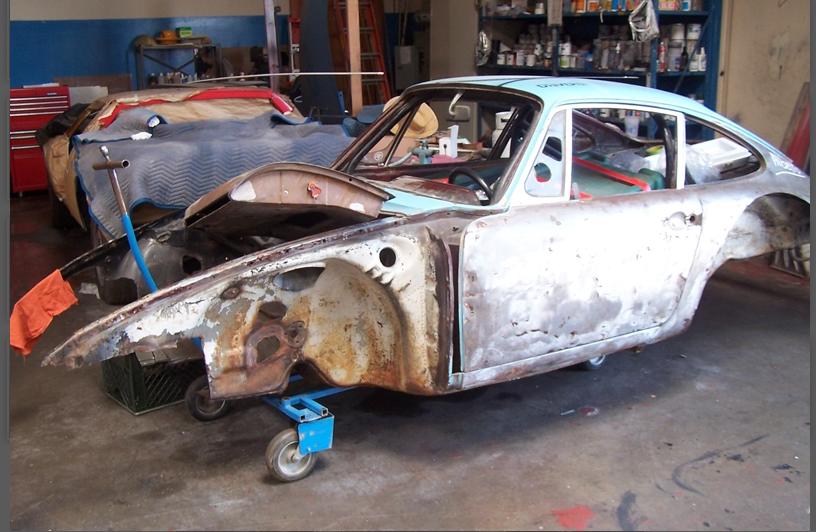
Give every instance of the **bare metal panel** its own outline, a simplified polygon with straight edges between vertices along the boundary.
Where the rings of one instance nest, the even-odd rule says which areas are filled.
[[[481,369],[658,326],[672,314],[682,292],[700,235],[700,204],[693,196],[653,193],[645,200],[643,194],[604,198],[593,201],[520,207],[507,213],[483,218],[467,227],[463,247],[462,324],[466,371]]]
[[[243,174],[221,185],[192,204],[185,213],[188,227],[219,234],[270,236],[288,240],[359,223],[376,218],[384,201],[392,195],[357,178],[337,171],[300,163],[279,163],[262,167]]]

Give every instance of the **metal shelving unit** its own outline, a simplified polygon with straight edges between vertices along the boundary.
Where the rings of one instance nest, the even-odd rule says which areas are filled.
[[[221,45],[214,43],[203,44],[199,43],[182,43],[177,44],[155,45],[147,45],[137,46],[135,51],[136,57],[137,85],[140,90],[148,87],[147,74],[145,67],[146,60],[162,66],[169,72],[183,72],[185,68],[194,63],[203,51],[209,51],[212,62],[213,77],[222,77],[222,58]]]
[[[657,55],[658,39],[651,41],[649,67],[636,70],[600,70],[590,67],[582,69],[558,69],[557,53],[558,45],[563,35],[587,37],[592,34],[597,35],[600,24],[628,25],[629,11],[575,13],[565,12],[562,17],[563,25],[555,26],[552,67],[497,65],[492,55],[488,64],[478,67],[479,75],[506,74],[590,77],[602,77],[647,86],[681,94],[693,94],[702,95],[706,105],[713,109],[716,104],[719,45],[722,0],[706,0],[702,11],[658,11],[658,23],[662,25],[698,23],[702,25],[704,33],[699,40],[699,46],[705,47],[708,65],[705,72],[668,72],[657,72]],[[491,15],[481,14],[479,20],[480,30],[493,29],[504,35],[523,33],[528,24],[546,24],[548,20],[547,14]],[[690,57],[693,50],[687,50]]]

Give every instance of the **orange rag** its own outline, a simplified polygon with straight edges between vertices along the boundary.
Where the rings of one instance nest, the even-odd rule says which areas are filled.
[[[52,274],[41,281],[15,304],[10,320],[10,344],[18,352],[23,355],[29,354],[39,338],[53,319],[52,318],[78,302],[69,283],[63,279],[59,270],[55,270]]]

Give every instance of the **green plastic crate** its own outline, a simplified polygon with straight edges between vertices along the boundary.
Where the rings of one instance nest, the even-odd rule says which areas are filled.
[[[185,392],[191,382],[205,373],[203,359],[193,359],[175,363],[161,362],[143,366],[134,352],[126,356],[112,358],[101,362],[105,393],[135,415],[141,414],[184,401]]]

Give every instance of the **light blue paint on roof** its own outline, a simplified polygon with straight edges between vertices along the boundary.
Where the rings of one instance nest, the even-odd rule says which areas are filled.
[[[602,79],[569,77],[537,76],[472,76],[468,77],[450,78],[425,82],[415,86],[425,88],[448,85],[471,85],[475,87],[495,88],[502,87],[524,92],[543,101],[546,108],[551,108],[559,105],[603,103],[629,105],[657,106],[685,113],[691,113],[739,133],[773,150],[770,144],[741,126],[699,103],[685,96],[649,87]]]
[[[422,87],[446,84],[466,84],[475,86],[500,87],[526,92],[543,100],[547,106],[580,102],[602,101],[607,102],[614,101],[669,106],[673,108],[685,108],[703,112],[711,110],[684,96],[643,86],[619,82],[589,78],[538,76],[477,76],[471,77],[452,78],[422,83]]]

